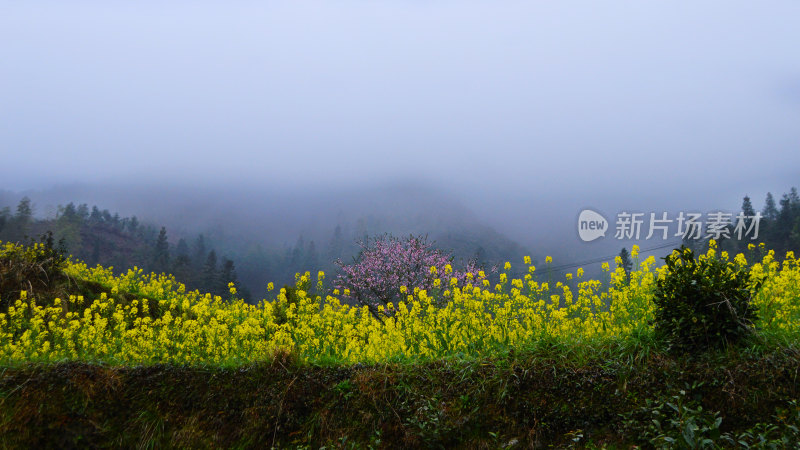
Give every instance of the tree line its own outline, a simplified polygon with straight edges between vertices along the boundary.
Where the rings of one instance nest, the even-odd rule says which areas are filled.
[[[13,212],[9,206],[0,209],[0,241],[26,243],[48,232],[52,232],[55,240],[61,242],[67,253],[91,266],[99,264],[114,268],[117,273],[126,271],[135,266],[149,272],[172,274],[187,287],[227,298],[229,294],[228,283],[235,282],[240,295],[249,300],[250,294],[246,287],[239,286],[234,261],[218,254],[206,240],[203,234],[198,234],[190,246],[183,237],[174,245],[169,242],[166,228],[140,222],[136,216],[125,217],[85,204],[76,204],[59,205],[55,217],[50,219],[35,219],[34,208],[29,197],[23,197]]]
[[[767,193],[762,210],[760,212],[761,217],[758,224],[758,239],[750,239],[753,233],[739,239],[734,232],[734,224],[728,227],[730,238],[721,239],[720,246],[731,254],[745,253],[749,244],[755,244],[764,243],[767,250],[774,250],[777,256],[781,258],[789,251],[794,251],[796,256],[800,255],[800,197],[796,188],[792,187],[788,193],[784,193],[777,203],[771,191]],[[742,202],[741,211],[745,217],[753,217],[757,214],[750,197],[745,195]],[[747,219],[744,224],[749,228],[752,224],[752,219]]]

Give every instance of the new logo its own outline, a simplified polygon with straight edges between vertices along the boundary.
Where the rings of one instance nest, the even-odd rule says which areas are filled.
[[[600,237],[604,237],[608,229],[608,221],[600,214],[590,209],[586,209],[580,212],[578,220],[578,232],[581,239],[586,242],[592,241]]]

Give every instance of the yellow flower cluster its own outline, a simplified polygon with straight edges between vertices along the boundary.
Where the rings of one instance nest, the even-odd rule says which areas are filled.
[[[602,267],[609,281],[584,280],[581,268],[576,277],[551,284],[535,280],[530,259],[525,257],[525,277],[510,279],[504,272],[494,289],[487,282],[460,284],[456,278],[449,278],[444,300],[435,299],[424,290],[401,288],[406,300],[387,305],[377,317],[365,307],[346,306],[334,295],[322,295],[324,274],[317,273],[317,296],[307,291],[313,284],[309,273],[298,274],[296,294],[289,298],[283,288],[273,300],[251,305],[236,298],[236,287],[230,284],[231,300],[187,290],[171,276],[146,274],[136,267],[116,277],[110,269],[69,262],[65,272],[74,279],[92,281],[108,290],[94,299],[71,296],[41,305],[23,291],[0,316],[0,364],[28,361],[88,360],[118,363],[236,364],[268,359],[278,350],[289,350],[310,361],[378,362],[401,358],[438,358],[453,355],[483,355],[493,351],[523,346],[545,338],[573,339],[614,337],[650,331],[655,310],[652,298],[656,280],[665,275],[665,267],[657,267],[655,257],[645,259],[627,276],[623,268]],[[759,312],[759,328],[800,335],[800,265],[791,252],[780,264],[771,252],[751,268],[754,276],[765,278],[764,286],[753,300]],[[743,254],[734,257],[734,264],[748,264]],[[714,257],[713,248],[704,257]]]

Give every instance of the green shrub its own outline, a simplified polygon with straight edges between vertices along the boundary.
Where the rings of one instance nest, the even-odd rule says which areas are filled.
[[[691,397],[687,391],[692,392],[702,384],[695,383],[693,386],[682,389],[668,400],[656,401],[647,400],[647,406],[642,410],[650,412],[650,422],[644,424],[641,437],[646,439],[653,448],[662,449],[684,448],[689,449],[718,448],[715,444],[723,435],[720,431],[722,420],[719,412],[709,411],[704,410],[697,399]]]
[[[751,297],[761,286],[761,280],[752,280],[747,268],[716,257],[700,257],[696,260],[691,249],[683,247],[664,258],[668,269],[667,275],[657,281],[654,297],[656,308],[654,323],[656,336],[664,341],[670,350],[682,352],[715,348],[739,343],[754,331],[755,312],[750,303]]]
[[[20,297],[20,292],[24,290],[29,298],[40,297],[47,298],[53,289],[66,278],[62,271],[66,261],[63,242],[54,243],[52,232],[40,236],[40,243],[33,240],[27,245],[23,245],[8,243],[0,243],[0,311],[4,311],[7,307]]]

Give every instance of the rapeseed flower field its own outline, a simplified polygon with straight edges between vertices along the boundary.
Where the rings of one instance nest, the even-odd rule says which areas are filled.
[[[405,286],[400,289],[406,300],[387,304],[378,318],[365,307],[354,307],[340,301],[341,292],[324,288],[325,273],[297,275],[295,289],[275,291],[271,282],[268,286],[269,299],[252,306],[240,299],[231,283],[229,299],[188,290],[171,275],[146,274],[136,267],[116,276],[111,268],[89,267],[82,262],[67,261],[64,271],[68,278],[103,287],[95,299],[73,294],[42,303],[23,290],[17,299],[1,299],[10,306],[0,314],[0,365],[71,360],[107,362],[113,364],[147,364],[164,363],[194,365],[216,364],[234,365],[269,359],[278,351],[289,351],[310,362],[370,363],[412,359],[423,360],[452,357],[478,357],[529,346],[545,340],[576,341],[615,339],[652,335],[653,295],[656,280],[666,273],[653,256],[638,261],[638,247],[631,252],[636,264],[630,273],[603,263],[604,281],[585,279],[582,268],[558,281],[541,277],[528,256],[519,262],[528,268],[525,277],[509,279],[510,261],[493,285],[483,272],[470,274],[463,283],[444,274],[431,291]],[[772,251],[751,246],[749,259],[761,256],[752,264],[743,253],[732,257],[718,250],[713,242],[702,258],[721,258],[733,265],[744,265],[765,282],[752,301],[758,312],[757,328],[760,333],[795,341],[800,334],[800,264],[790,251],[780,262]],[[15,244],[1,244],[0,255],[21,250]]]

